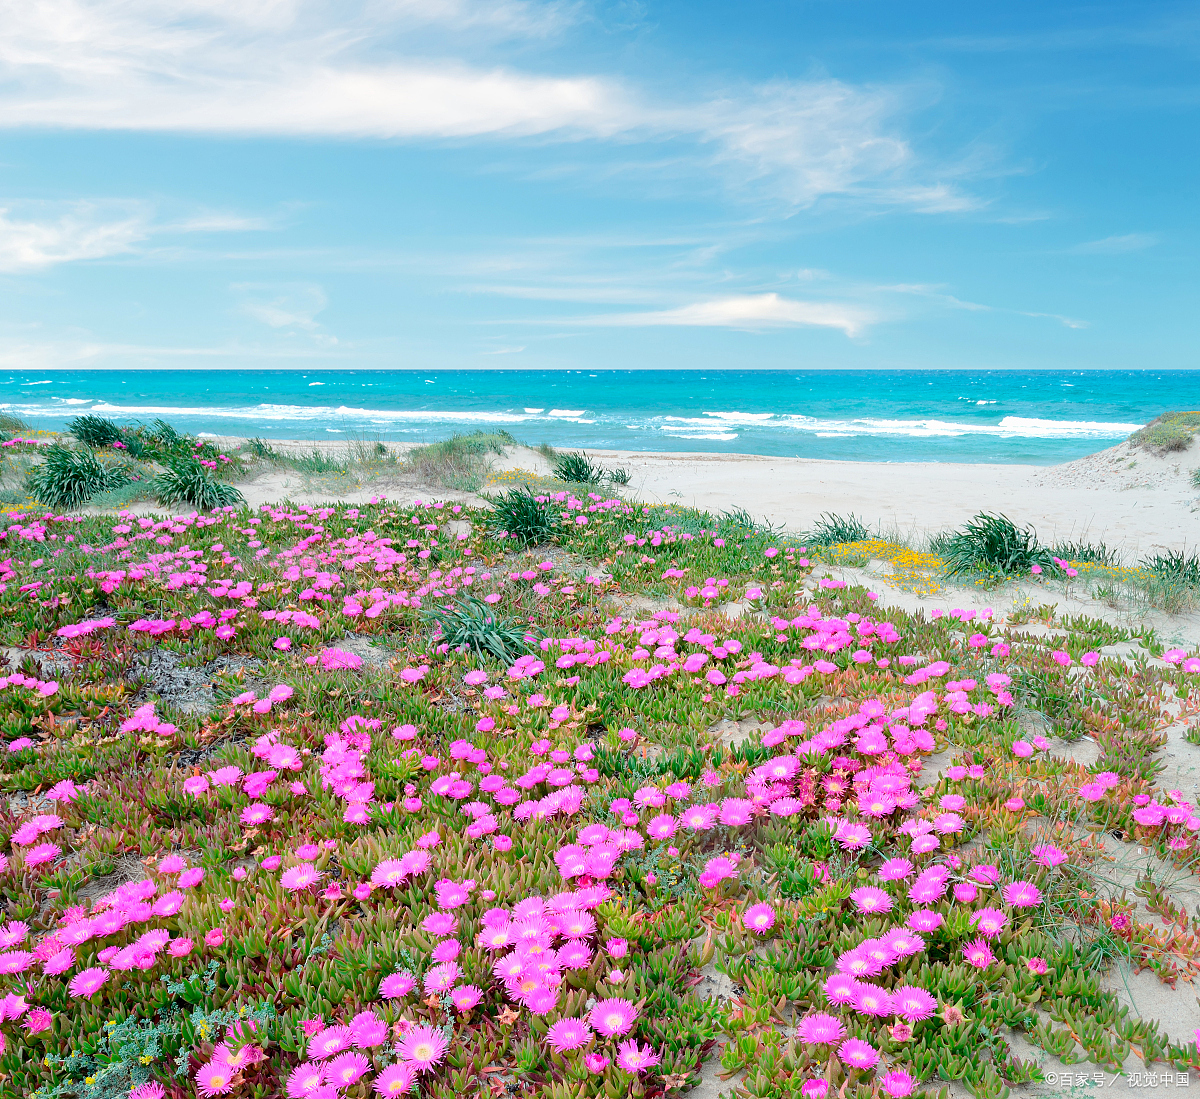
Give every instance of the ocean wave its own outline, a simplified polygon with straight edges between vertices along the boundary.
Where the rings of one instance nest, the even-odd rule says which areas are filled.
[[[552,410],[546,415],[512,411],[401,409],[376,409],[345,406],[279,404],[264,403],[250,406],[187,406],[148,404],[117,404],[98,399],[91,405],[90,412],[115,417],[155,416],[169,420],[173,417],[199,417],[242,421],[305,422],[336,420],[366,420],[376,424],[413,422],[422,423],[521,423],[533,420],[559,419],[575,423],[594,423],[584,418],[586,410]],[[60,414],[63,410],[61,401],[54,405],[14,402],[11,407],[31,416]]]
[[[778,429],[815,434],[821,437],[881,436],[928,437],[986,436],[1002,438],[1075,439],[1094,439],[1121,438],[1140,428],[1143,424],[1100,421],[1063,420],[1010,416],[1004,416],[997,424],[958,422],[931,418],[921,419],[825,419],[797,414],[769,414],[727,412],[705,413],[698,417],[666,416],[656,418],[664,434],[669,434],[683,425],[711,425],[713,418],[728,424],[737,424],[745,429],[755,428]]]

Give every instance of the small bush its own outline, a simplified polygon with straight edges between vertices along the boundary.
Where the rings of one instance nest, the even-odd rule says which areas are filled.
[[[1200,466],[1192,471],[1190,477],[1193,487],[1200,489]]]
[[[516,619],[498,617],[488,604],[473,596],[462,596],[452,605],[438,607],[426,613],[427,620],[436,623],[441,629],[441,640],[453,649],[467,648],[482,655],[490,655],[503,662],[511,663],[528,649],[527,626]]]
[[[1164,413],[1139,430],[1130,435],[1128,441],[1134,445],[1158,454],[1187,450],[1200,425],[1200,412],[1190,411]]]
[[[554,505],[528,491],[510,491],[497,498],[493,503],[492,528],[495,533],[503,532],[523,545],[536,545],[549,539],[557,530],[559,523],[559,515]]]
[[[624,486],[628,485],[631,479],[631,475],[629,471],[622,467],[618,467],[607,472],[607,477],[611,484]]]
[[[28,431],[30,430],[30,425],[20,417],[14,414],[6,412],[0,412],[0,432],[5,433],[10,435]]]
[[[89,501],[94,495],[123,485],[131,478],[128,470],[120,466],[107,466],[99,462],[92,450],[73,450],[61,445],[54,445],[43,451],[43,462],[31,471],[26,482],[26,490],[42,504],[61,510],[78,508]]]
[[[1006,576],[1027,575],[1035,565],[1045,568],[1054,568],[1051,551],[1040,544],[1032,528],[1019,528],[1007,516],[981,513],[967,523],[962,530],[954,532],[947,540],[942,556],[949,575],[972,572]]]
[[[806,537],[806,541],[817,547],[825,547],[841,543],[848,543],[868,540],[872,535],[863,520],[853,514],[843,516],[831,513],[823,513]]]
[[[159,502],[166,506],[189,505],[200,511],[209,511],[215,508],[236,506],[244,502],[242,494],[233,486],[215,480],[208,469],[192,458],[178,458],[169,462],[167,469],[154,480],[153,491]]]
[[[124,441],[123,429],[112,420],[104,417],[89,414],[74,418],[67,425],[69,431],[84,446],[95,448],[112,446],[115,442]]]
[[[584,452],[573,452],[559,455],[554,467],[554,476],[567,483],[592,485],[600,483],[604,475],[604,471],[592,463]]]

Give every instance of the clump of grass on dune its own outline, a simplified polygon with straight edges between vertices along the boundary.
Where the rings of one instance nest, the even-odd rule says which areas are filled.
[[[1053,555],[1048,547],[1041,545],[1032,527],[1019,527],[1005,516],[981,513],[945,539],[942,554],[947,572],[950,576],[975,573],[1001,577],[1027,576],[1035,569],[1040,570],[1054,567]]]
[[[493,454],[502,454],[506,447],[517,445],[517,440],[507,431],[486,432],[481,430],[468,434],[459,434],[442,441],[416,448],[408,453],[405,463],[406,469],[432,485],[469,492],[478,492],[483,488],[488,469],[487,456]]]
[[[1162,454],[1187,450],[1200,427],[1200,411],[1175,411],[1164,413],[1139,430],[1131,434],[1128,440],[1131,444],[1157,454]]]
[[[0,580],[0,646],[11,654],[0,680],[0,1010],[2,1099],[139,1099],[506,1095],[514,1099],[678,1099],[717,1069],[743,1099],[936,1099],[950,1080],[981,1099],[1066,1071],[1119,1073],[1134,1054],[1156,1074],[1200,1070],[1195,1043],[1125,1009],[1104,970],[1122,962],[1184,987],[1200,976],[1196,925],[1163,884],[1161,869],[1200,870],[1194,810],[1160,775],[1167,727],[1200,710],[1200,654],[1136,635],[1161,661],[1127,661],[1101,652],[1134,633],[1044,604],[1009,618],[969,609],[907,614],[824,569],[843,554],[917,552],[885,538],[808,547],[742,511],[717,516],[675,505],[642,505],[578,486],[553,493],[508,492],[487,508],[444,503],[230,507],[160,519],[48,513],[9,522]],[[1157,869],[1129,893],[1103,869],[1113,846]],[[1098,758],[1086,768],[1062,757],[1051,738],[1089,736]],[[708,995],[702,973],[712,963],[731,981],[731,998]],[[1195,558],[1180,554],[1148,565],[1188,577]],[[1036,1061],[1016,1056],[1014,1033],[1038,1049]]]

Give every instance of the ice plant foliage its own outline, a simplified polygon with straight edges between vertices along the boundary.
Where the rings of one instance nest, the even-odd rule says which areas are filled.
[[[1097,1064],[1121,1064],[1134,1034],[1143,1056],[1196,1066],[1196,1055],[1141,1023],[1117,1033],[1115,999],[1100,989],[1088,943],[1110,935],[1167,978],[1200,972],[1183,942],[1141,932],[1128,912],[1085,886],[1091,849],[1062,820],[1126,834],[1181,866],[1195,866],[1200,816],[1180,792],[1158,789],[1152,757],[1167,700],[1200,712],[1200,658],[1180,648],[1148,668],[1132,669],[1102,653],[1110,634],[1068,623],[1048,644],[990,613],[883,614],[870,593],[823,575],[817,549],[682,509],[640,507],[596,493],[542,497],[554,545],[528,549],[495,531],[486,514],[452,505],[228,508],[164,518],[40,516],[0,529],[0,628],[9,646],[38,647],[53,663],[12,665],[0,679],[0,765],[10,800],[0,864],[0,1031],[5,1089],[39,1099],[68,1094],[304,1097],[509,1094],[587,1097],[679,1093],[711,1054],[754,1096],[911,1095],[957,1078],[988,1099],[1032,1076],[997,1035],[1015,1026],[1052,1053],[1062,1040],[1031,1008],[1035,1002],[1097,1022],[1079,1036]],[[506,660],[448,643],[431,612],[469,594],[525,638]],[[1055,757],[1045,736],[1017,736],[1011,714],[1022,690],[1054,696],[1063,728],[1090,732],[1101,753],[1089,770]],[[715,954],[739,991],[730,1002],[704,999],[697,971]],[[1067,899],[1084,937],[1044,933]],[[749,740],[722,738],[723,721],[758,716]],[[736,620],[716,611],[736,599],[757,610]],[[795,1028],[764,1025],[790,1002]]]

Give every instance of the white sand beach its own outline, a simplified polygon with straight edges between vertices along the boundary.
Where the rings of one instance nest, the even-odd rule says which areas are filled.
[[[1191,471],[1200,465],[1200,442],[1186,450],[1161,457],[1124,443],[1070,463],[1052,467],[1008,464],[872,463],[704,453],[642,453],[626,451],[590,451],[588,456],[606,468],[623,467],[631,476],[622,493],[649,502],[672,502],[717,512],[738,507],[791,531],[808,527],[824,512],[857,514],[873,527],[908,535],[951,529],[981,511],[1001,512],[1021,524],[1033,524],[1043,542],[1103,541],[1130,561],[1161,550],[1191,547],[1200,541],[1200,490],[1191,483]],[[293,473],[272,471],[240,486],[253,506],[287,497],[297,501],[332,498]],[[402,476],[390,482],[337,493],[339,498],[364,502],[381,493],[401,501],[436,498],[469,501],[477,498]],[[536,450],[516,446],[491,463],[496,470],[525,469],[549,475],[550,463]],[[282,449],[338,453],[346,444],[294,440],[275,444]],[[221,440],[232,446],[241,440]]]

